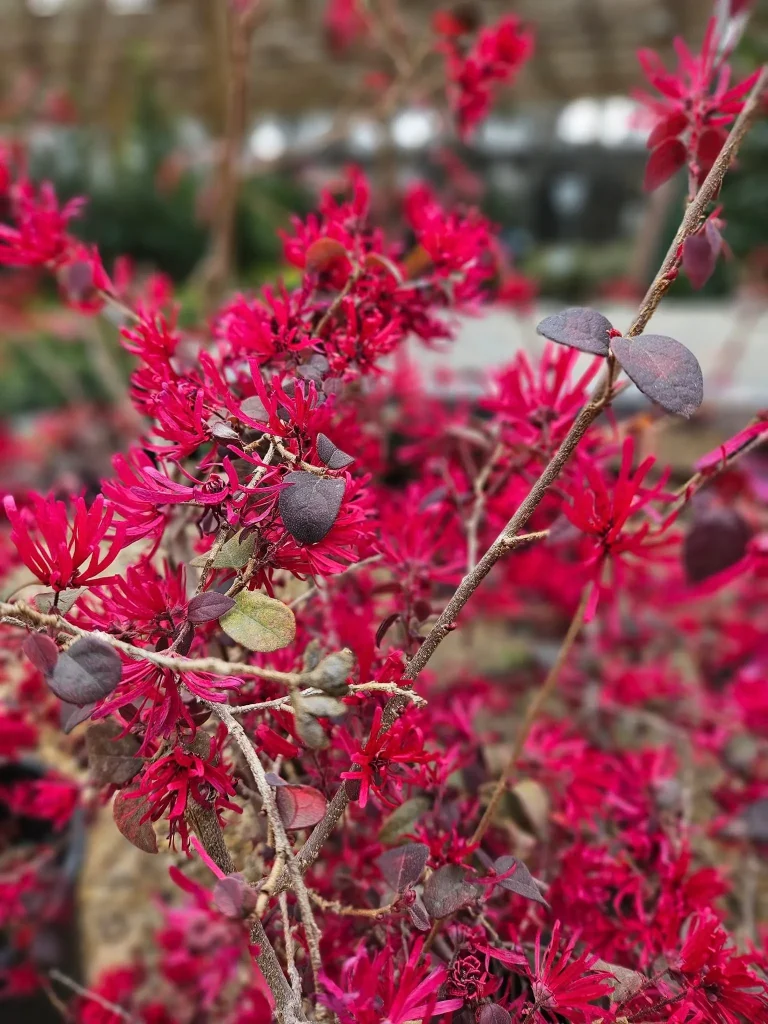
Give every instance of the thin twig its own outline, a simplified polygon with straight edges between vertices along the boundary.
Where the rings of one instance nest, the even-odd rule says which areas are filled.
[[[137,1018],[122,1007],[106,999],[99,994],[81,985],[57,969],[52,967],[48,973],[50,978],[68,988],[80,997],[91,1001],[130,1024],[138,1024]]]
[[[471,573],[465,577],[405,670],[404,680],[415,681],[453,625],[466,603],[500,558],[514,545],[517,533],[527,524],[549,488],[557,479],[589,428],[611,400],[617,368],[614,360],[609,356],[605,372],[595,391],[595,395],[577,415],[568,433],[505,528]],[[698,230],[714,197],[718,194],[724,177],[755,116],[768,82],[768,64],[763,69],[728,138],[694,200],[688,207],[677,233],[657,274],[650,286],[626,335],[633,338],[643,331],[675,277],[685,239]],[[346,786],[340,786],[330,804],[323,819],[316,825],[297,858],[301,871],[307,871],[318,857],[323,845],[335,828],[348,804]],[[382,729],[389,729],[408,704],[399,694],[387,701],[382,722]],[[278,886],[278,891],[290,884],[285,872]]]

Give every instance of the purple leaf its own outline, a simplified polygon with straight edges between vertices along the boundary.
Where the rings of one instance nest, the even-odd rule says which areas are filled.
[[[339,448],[323,433],[318,433],[316,441],[316,448],[319,459],[329,468],[333,470],[339,470],[343,469],[354,462],[354,458],[343,451]]]
[[[187,620],[192,623],[198,624],[218,619],[222,615],[226,614],[236,604],[232,597],[214,591],[208,591],[191,598],[187,610]]]
[[[652,151],[646,168],[644,180],[644,190],[653,191],[666,181],[672,177],[685,165],[687,154],[686,146],[679,138],[669,137],[664,140]]]
[[[95,701],[82,707],[62,701],[60,703],[60,724],[63,732],[67,735],[73,731],[75,727],[90,717],[96,705]]]
[[[255,909],[257,900],[257,892],[246,881],[242,874],[234,873],[218,880],[213,890],[213,902],[217,909],[226,917],[236,920],[246,918]]]
[[[314,544],[322,540],[334,526],[345,492],[345,483],[343,479],[322,477],[303,471],[296,471],[286,474],[285,483],[289,485],[279,492],[279,511],[284,524],[289,533],[301,544]]]
[[[695,290],[699,290],[706,284],[714,271],[717,262],[718,250],[713,249],[712,240],[705,231],[701,231],[688,237],[684,243],[682,261],[683,268]]]
[[[499,886],[546,906],[550,906],[542,895],[525,864],[510,854],[498,858],[494,863],[494,869],[498,875],[506,875],[514,868],[513,874],[495,883]]]
[[[78,639],[65,653],[60,655],[48,683],[54,694],[67,703],[83,705],[100,700],[113,691],[120,681],[122,673],[122,662],[115,650],[103,641],[91,636]]]
[[[667,411],[689,418],[703,402],[703,378],[701,368],[694,354],[684,345],[672,338],[656,335],[642,335],[634,339],[614,338],[611,342],[612,351],[624,370],[640,391]]]
[[[261,399],[257,396],[251,396],[243,401],[240,405],[240,412],[246,420],[251,420],[260,424],[266,424],[269,419],[269,414]]]
[[[512,1019],[509,1013],[501,1007],[495,1004],[487,1004],[481,1008],[477,1020],[477,1024],[511,1024]]]
[[[145,852],[156,854],[158,850],[156,835],[149,820],[141,822],[143,818],[151,809],[145,796],[138,796],[138,791],[134,789],[121,791],[116,794],[113,804],[113,816],[117,827],[121,834],[139,849]]]
[[[477,887],[467,882],[465,869],[455,864],[449,864],[441,867],[428,878],[424,886],[423,899],[425,907],[431,918],[440,919],[448,916],[469,903],[478,895]]]
[[[717,505],[696,511],[694,520],[686,534],[683,549],[683,560],[687,578],[692,583],[699,583],[729,568],[745,557],[752,532],[746,520],[734,509]]]
[[[54,670],[58,660],[59,652],[56,643],[49,637],[40,633],[30,633],[22,644],[22,651],[37,669],[45,676],[49,676]]]
[[[121,724],[111,719],[107,719],[93,724],[86,733],[85,739],[90,779],[97,787],[112,784],[119,786],[125,785],[139,772],[143,765],[143,759],[136,756],[141,744],[138,738],[130,734],[125,734]]]
[[[327,807],[326,799],[318,790],[310,786],[302,785],[284,785],[277,787],[275,795],[277,807],[286,829],[290,830],[307,828],[313,826],[323,818]]]
[[[375,640],[375,646],[379,647],[390,628],[400,617],[400,612],[394,612],[387,616],[380,624],[377,630]]]
[[[611,324],[602,314],[590,308],[575,307],[566,309],[541,321],[536,328],[538,334],[556,342],[591,354],[607,356],[609,351],[609,332],[613,329]]]
[[[392,889],[398,892],[402,892],[416,884],[421,876],[429,855],[429,849],[427,845],[422,843],[411,843],[385,851],[375,860],[383,876]]]
[[[412,924],[420,931],[427,931],[430,927],[430,919],[425,906],[421,897],[418,893],[415,893],[415,901],[407,907],[407,912]]]

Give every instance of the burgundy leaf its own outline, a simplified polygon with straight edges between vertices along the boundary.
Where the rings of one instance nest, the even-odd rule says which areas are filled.
[[[377,630],[375,638],[375,642],[376,648],[380,646],[384,638],[391,627],[400,617],[400,612],[394,612],[387,616],[380,624]]]
[[[706,231],[702,230],[696,234],[688,237],[683,244],[682,266],[694,289],[699,290],[706,284],[715,269],[719,250],[713,248],[712,241]]]
[[[322,462],[332,470],[339,470],[343,469],[354,462],[354,458],[343,451],[339,448],[323,433],[318,433],[316,441],[316,448],[318,456]]]
[[[137,795],[137,790],[122,790],[116,794],[113,804],[113,816],[117,827],[121,834],[139,849],[145,852],[154,854],[158,852],[157,838],[150,822],[140,820],[151,810],[146,797]]]
[[[43,675],[48,676],[53,672],[58,661],[59,653],[56,643],[49,637],[40,633],[30,633],[22,644],[22,651],[32,663]]]
[[[213,891],[213,902],[217,909],[226,917],[236,920],[246,918],[255,909],[257,900],[257,892],[246,881],[242,874],[234,873],[216,881]]]
[[[677,138],[665,138],[651,153],[645,172],[644,187],[645,191],[653,191],[666,181],[672,177],[685,165],[687,153],[685,144]]]
[[[407,912],[412,924],[420,931],[427,931],[430,927],[430,919],[423,901],[419,895],[415,893],[416,897],[414,902],[407,907]]]
[[[545,906],[549,906],[532,877],[527,867],[523,862],[511,855],[507,855],[498,858],[494,863],[494,869],[498,875],[507,876],[495,884],[501,887]]]
[[[402,892],[416,884],[421,876],[429,855],[429,849],[427,845],[422,843],[411,843],[385,851],[375,860],[383,876],[392,889],[398,892]]]
[[[423,899],[425,907],[431,918],[440,919],[448,916],[469,903],[478,895],[478,888],[466,881],[466,870],[458,864],[448,864],[437,869],[427,880],[424,886]]]
[[[125,734],[122,726],[112,718],[92,724],[87,732],[85,738],[89,774],[92,782],[97,786],[105,786],[109,784],[121,786],[129,782],[142,768],[143,759],[136,756],[141,744],[139,739],[131,734]]]
[[[680,112],[671,114],[658,123],[651,132],[646,142],[647,149],[654,150],[662,141],[679,136],[688,126],[688,119],[684,113]]]
[[[83,705],[100,700],[113,691],[120,681],[122,673],[122,662],[114,649],[104,642],[94,637],[88,636],[78,640],[68,648],[67,652],[60,655],[48,683],[54,694],[67,703]]]
[[[187,621],[197,624],[217,619],[234,607],[235,603],[234,599],[224,594],[213,591],[209,591],[191,598],[187,610]]]
[[[268,423],[269,415],[261,399],[257,396],[251,396],[243,401],[240,405],[240,411],[243,416],[258,423]]]
[[[609,332],[613,329],[611,323],[602,314],[590,308],[573,307],[546,318],[539,323],[536,329],[538,334],[556,342],[595,355],[609,355]]]
[[[60,724],[63,732],[67,735],[73,731],[75,727],[88,719],[91,715],[96,706],[96,701],[81,707],[62,701],[60,703]]]
[[[279,497],[279,511],[286,529],[300,544],[314,544],[322,540],[334,526],[345,492],[345,483],[343,479],[321,477],[305,471],[296,471],[286,474],[285,481],[288,486],[281,490]]]
[[[729,568],[746,556],[752,532],[746,520],[734,509],[721,506],[711,506],[697,512],[685,538],[683,549],[683,560],[688,580],[692,583],[699,583]]]
[[[325,813],[327,805],[325,797],[316,789],[310,786],[302,785],[282,785],[277,788],[275,795],[277,807],[286,829],[291,830],[311,827],[321,820]]]
[[[306,254],[306,268],[311,271],[325,271],[335,260],[347,257],[347,251],[344,245],[338,240],[325,236],[315,240],[308,248]]]
[[[501,1007],[495,1004],[487,1004],[481,1008],[477,1018],[477,1024],[511,1024],[512,1019],[509,1013]]]
[[[634,339],[614,338],[611,343],[612,350],[624,370],[640,391],[667,411],[689,418],[699,407],[703,400],[703,378],[701,368],[694,354],[684,345],[672,338],[656,335],[642,335]]]

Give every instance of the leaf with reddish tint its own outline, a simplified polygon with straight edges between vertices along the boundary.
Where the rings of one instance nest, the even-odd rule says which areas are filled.
[[[402,284],[404,280],[403,275],[399,267],[390,259],[381,253],[368,252],[363,259],[363,264],[369,269],[377,269],[382,268],[388,272],[395,280],[398,284]]]
[[[558,343],[595,355],[609,355],[609,333],[612,329],[611,323],[602,314],[591,308],[574,307],[566,309],[541,321],[536,328],[538,334]]]
[[[400,619],[400,612],[393,612],[384,619],[380,624],[376,632],[375,639],[375,646],[379,648],[391,626]]]
[[[59,655],[58,647],[52,639],[44,634],[38,633],[32,633],[27,636],[22,644],[22,651],[32,663],[43,675],[48,676],[54,671]]]
[[[318,433],[316,441],[316,448],[319,459],[329,468],[333,470],[339,470],[343,469],[354,462],[354,458],[343,451],[339,448],[323,433]]]
[[[400,893],[415,885],[418,881],[426,865],[429,854],[429,849],[427,845],[422,843],[411,843],[385,851],[375,860],[383,876],[392,889]]]
[[[96,706],[96,702],[91,703],[82,707],[62,701],[60,703],[60,724],[63,732],[67,735],[73,731],[75,727],[88,719],[91,715]]]
[[[694,468],[699,472],[720,466],[762,435],[768,434],[768,420],[762,420],[748,426],[729,439],[722,445],[700,458]]]
[[[430,927],[430,919],[420,895],[416,892],[414,902],[408,905],[407,912],[412,924],[420,931],[427,931]]]
[[[446,917],[468,904],[478,896],[478,888],[466,880],[466,870],[459,865],[449,864],[441,867],[428,878],[424,886],[423,899],[425,907],[431,918],[438,919]]]
[[[192,598],[189,603],[187,611],[187,621],[197,624],[217,619],[232,609],[235,604],[234,599],[224,594],[213,591],[208,591]]]
[[[642,335],[633,339],[615,338],[610,342],[613,353],[624,370],[640,391],[667,411],[688,418],[697,410],[703,401],[703,378],[701,368],[694,354],[684,345],[672,338],[656,335]]]
[[[255,909],[257,901],[257,891],[249,885],[241,873],[233,873],[217,881],[213,890],[213,902],[216,907],[225,917],[235,920],[244,919]]]
[[[322,237],[317,239],[308,247],[305,260],[306,268],[311,271],[321,272],[327,269],[336,260],[347,257],[347,251],[344,245],[338,240],[328,237]]]
[[[288,485],[279,493],[279,511],[285,528],[300,544],[314,544],[322,540],[332,528],[338,515],[345,492],[345,483],[343,479],[322,477],[303,471],[295,471],[287,474],[283,481]]]
[[[707,128],[701,134],[697,148],[697,159],[700,169],[700,178],[703,179],[708,174],[720,153],[727,138],[727,134],[722,130],[715,128]]]
[[[126,784],[139,772],[143,764],[143,758],[136,756],[141,744],[139,739],[131,734],[125,734],[121,725],[112,718],[92,724],[86,733],[85,740],[90,779],[97,787],[112,784],[119,786]]]
[[[325,813],[327,806],[326,800],[322,793],[310,786],[302,785],[282,785],[277,788],[275,795],[277,807],[286,829],[290,830],[308,828],[320,821]]]
[[[523,862],[511,855],[498,857],[494,863],[494,869],[497,875],[503,876],[509,875],[496,883],[498,886],[546,906],[550,906],[542,895],[527,867]]]
[[[688,580],[692,583],[699,583],[731,567],[746,556],[752,532],[746,520],[734,509],[721,506],[712,506],[696,511],[694,519],[686,534],[683,549],[683,560]]]
[[[651,153],[645,172],[643,188],[647,191],[653,191],[676,174],[686,163],[687,152],[685,144],[677,138],[667,138],[658,145]]]
[[[240,412],[246,418],[260,424],[266,424],[269,419],[269,414],[261,399],[257,396],[252,396],[242,401],[240,405]]]
[[[647,149],[653,150],[662,142],[670,138],[674,138],[680,135],[688,126],[688,119],[684,113],[673,113],[658,123],[650,133],[646,142]]]
[[[713,248],[712,241],[706,231],[702,230],[696,234],[688,237],[683,244],[682,266],[694,289],[699,290],[705,285],[715,270],[719,249]]]
[[[509,1013],[501,1007],[495,1004],[486,1004],[481,1008],[477,1017],[477,1024],[511,1024],[512,1019]]]
[[[123,836],[139,849],[145,852],[154,854],[158,852],[157,839],[150,821],[142,822],[142,818],[150,811],[150,807],[145,797],[136,795],[137,790],[122,790],[116,794],[113,804],[113,815],[116,826]]]
[[[52,674],[48,679],[48,685],[55,695],[67,703],[82,705],[101,700],[115,689],[122,675],[122,662],[115,650],[103,641],[90,636],[78,639],[66,652],[60,655]]]

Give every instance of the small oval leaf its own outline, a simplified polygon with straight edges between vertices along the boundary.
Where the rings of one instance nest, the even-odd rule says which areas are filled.
[[[720,506],[713,506],[696,512],[696,516],[685,537],[683,549],[683,560],[687,578],[692,583],[700,583],[738,563],[746,555],[752,532],[747,522],[736,510]]]
[[[221,626],[225,633],[238,643],[250,650],[266,653],[281,649],[289,645],[295,639],[296,627],[295,618],[292,610],[285,604],[258,591],[242,591],[234,598],[234,607],[219,619]]]
[[[120,791],[116,794],[113,804],[113,815],[116,826],[123,836],[139,849],[145,852],[154,854],[158,852],[157,838],[150,822],[140,820],[151,810],[145,797],[137,795],[136,789]]]
[[[590,308],[575,307],[566,309],[541,321],[536,328],[538,334],[558,343],[595,355],[607,356],[609,352],[609,332],[613,329],[611,323],[602,314]]]
[[[191,623],[199,624],[217,619],[232,609],[236,603],[231,596],[213,591],[208,591],[195,596],[190,600],[187,611],[187,620]]]
[[[714,271],[719,250],[713,248],[711,236],[704,230],[688,237],[683,244],[682,266],[694,289],[698,290],[704,287]]]
[[[54,671],[59,655],[58,647],[52,639],[44,634],[38,633],[32,633],[27,636],[22,644],[22,651],[32,663],[44,676],[48,676]]]
[[[495,1004],[487,1004],[481,1008],[477,1020],[477,1024],[511,1024],[512,1019],[507,1010]]]
[[[213,568],[227,568],[238,569],[244,567],[252,556],[255,546],[255,535],[251,533],[243,537],[243,531],[239,531],[236,535],[228,540],[221,548],[215,556],[212,564]],[[203,567],[208,564],[209,554],[204,554],[193,559],[191,564],[196,567]]]
[[[276,788],[275,796],[277,807],[286,829],[291,830],[312,827],[323,818],[327,807],[326,799],[320,792],[311,786],[299,785],[282,785]]]
[[[386,844],[395,842],[411,830],[421,816],[429,810],[430,802],[426,797],[414,797],[407,800],[393,811],[385,820],[378,834],[379,841]]]
[[[376,862],[383,876],[391,888],[397,892],[403,892],[417,883],[426,865],[429,854],[429,847],[423,843],[411,843],[386,851],[377,857]]]
[[[348,691],[348,680],[355,667],[355,658],[353,653],[348,647],[324,657],[314,668],[309,675],[307,683],[314,688],[323,690],[328,695],[338,697],[344,696]]]
[[[86,733],[85,741],[88,760],[88,769],[91,781],[97,786],[112,784],[120,786],[129,782],[142,769],[143,759],[136,756],[141,744],[135,736],[126,734],[118,722],[108,719],[93,724]]]
[[[667,411],[688,418],[698,409],[703,400],[703,378],[701,368],[695,356],[686,346],[672,338],[656,335],[642,335],[634,339],[614,338],[611,342],[611,348],[621,366],[640,391]]]
[[[430,927],[430,919],[421,897],[417,892],[415,902],[407,906],[407,912],[412,924],[419,930],[424,931],[428,931]]]
[[[67,703],[82,705],[101,700],[115,689],[122,675],[122,662],[115,650],[104,642],[89,635],[78,640],[68,648],[67,652],[60,655],[48,683],[54,694]]]
[[[469,903],[479,894],[477,888],[466,881],[466,871],[460,865],[448,864],[437,869],[427,880],[424,886],[423,899],[426,910],[433,919],[440,919],[448,916]]]
[[[279,510],[285,528],[300,544],[314,544],[322,540],[332,528],[338,515],[345,492],[345,483],[343,479],[322,477],[305,471],[294,471],[285,475],[284,482],[289,485],[279,492]]]
[[[319,459],[329,468],[333,470],[339,470],[343,469],[354,462],[354,458],[343,451],[339,448],[323,433],[318,433],[316,440],[316,448]]]
[[[513,873],[508,877],[503,879],[497,883],[498,886],[546,906],[550,906],[542,895],[525,864],[510,854],[497,858],[494,864],[494,869],[498,875],[504,875],[514,868]]]
[[[324,235],[311,243],[306,252],[305,265],[308,270],[321,272],[327,269],[335,260],[347,257],[347,251],[344,245],[339,241]]]
[[[213,902],[216,907],[224,916],[234,920],[246,918],[255,909],[257,901],[257,891],[249,885],[242,874],[234,873],[216,881],[213,891]]]
[[[87,720],[91,715],[96,706],[96,702],[85,705],[82,707],[62,701],[60,703],[60,724],[63,732],[67,735],[71,733],[76,726]]]

